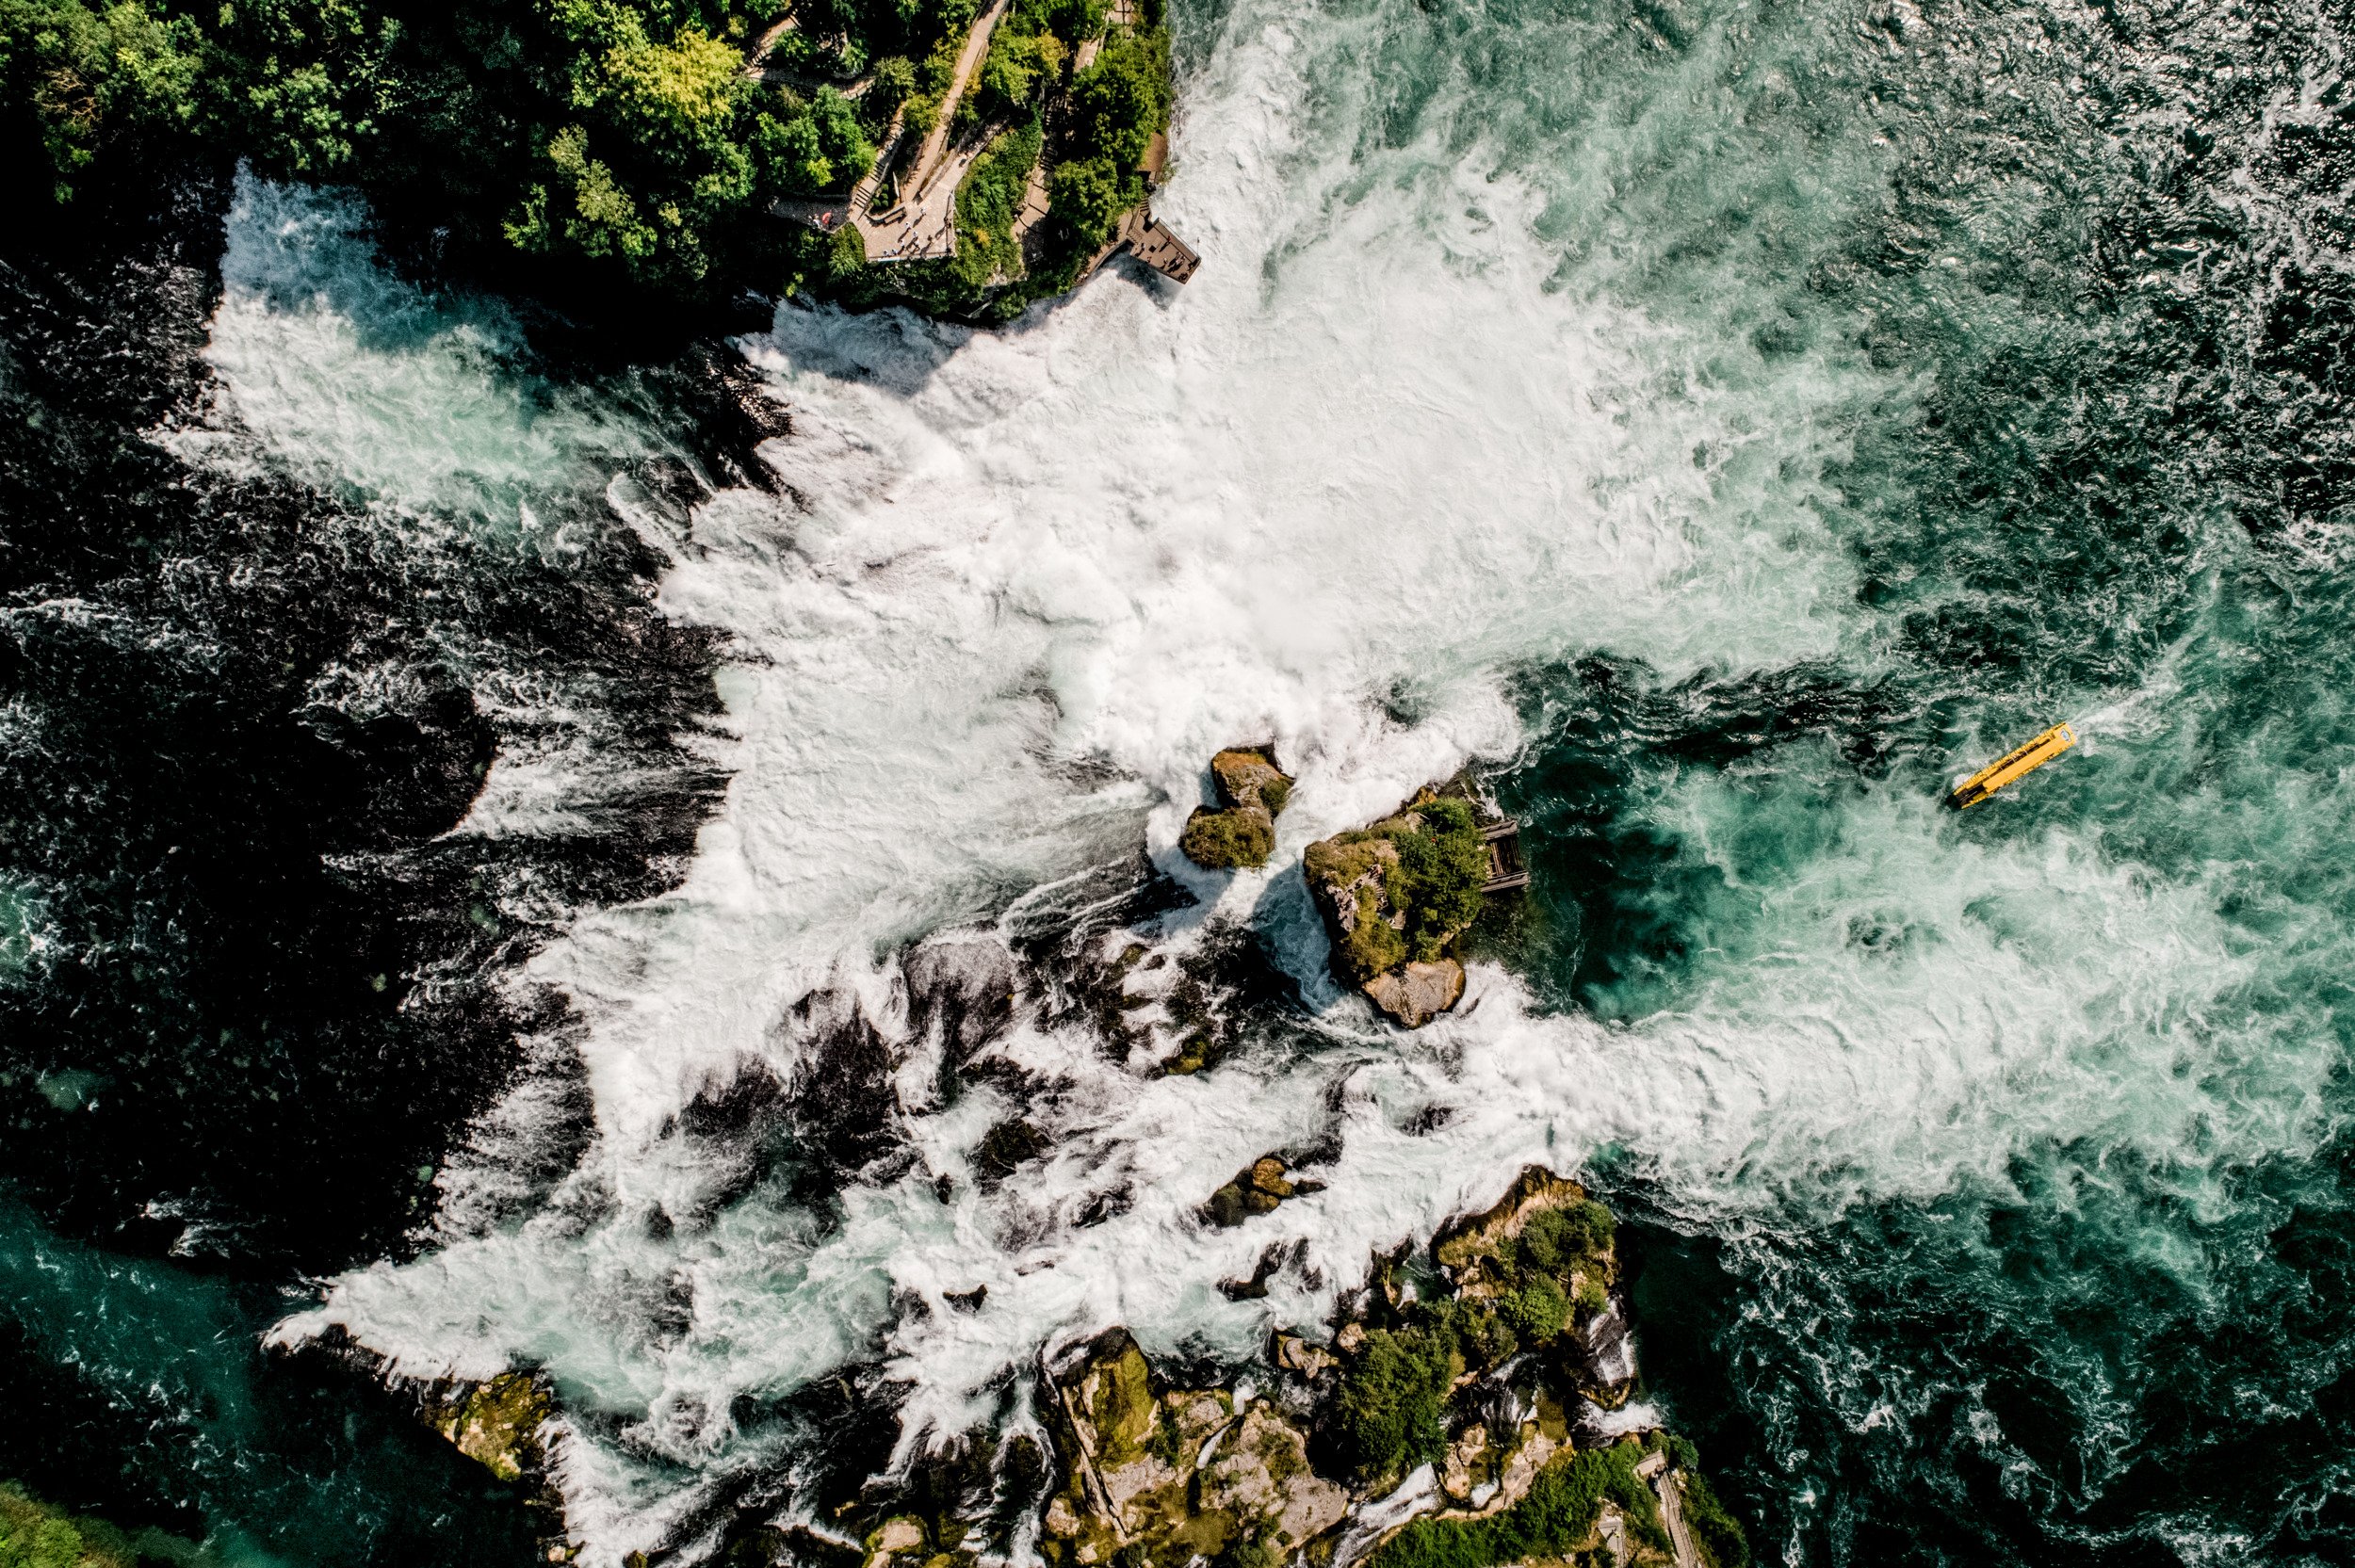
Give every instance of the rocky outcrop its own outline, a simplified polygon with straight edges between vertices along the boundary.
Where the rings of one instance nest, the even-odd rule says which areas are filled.
[[[422,1417],[463,1453],[505,1481],[544,1477],[547,1456],[542,1431],[555,1410],[554,1395],[544,1378],[511,1371],[479,1383],[463,1382],[432,1385],[419,1395]]]
[[[1732,1558],[1740,1534],[1694,1473],[1691,1447],[1662,1433],[1611,1433],[1590,1403],[1623,1404],[1635,1372],[1631,1353],[1615,1363],[1608,1386],[1599,1385],[1587,1331],[1600,1322],[1625,1326],[1616,1303],[1616,1222],[1577,1183],[1533,1166],[1492,1208],[1444,1228],[1431,1249],[1442,1291],[1421,1301],[1405,1285],[1406,1251],[1377,1259],[1362,1313],[1342,1323],[1329,1347],[1280,1333],[1271,1348],[1278,1386],[1263,1397],[1163,1386],[1132,1338],[1116,1329],[1076,1352],[1047,1382],[1063,1479],[1047,1511],[1042,1552],[1050,1563],[1180,1568],[1206,1560],[1230,1568],[1340,1559],[1381,1568],[1401,1531],[1420,1532],[1405,1560],[1496,1564],[1502,1543],[1541,1543],[1543,1558],[1664,1568]],[[1723,1527],[1721,1553],[1695,1555],[1680,1505],[1698,1496]],[[1407,1409],[1431,1400],[1445,1446],[1432,1452],[1379,1414]],[[1430,1480],[1401,1487],[1404,1476],[1428,1461]],[[1229,1187],[1257,1180],[1257,1166]]]
[[[1215,755],[1210,767],[1220,805],[1194,809],[1180,838],[1180,849],[1196,864],[1210,869],[1257,868],[1265,865],[1274,846],[1274,822],[1287,804],[1293,781],[1279,769],[1270,748],[1227,748]]]
[[[1203,1216],[1212,1223],[1226,1228],[1241,1224],[1251,1216],[1273,1212],[1281,1203],[1292,1197],[1324,1190],[1322,1182],[1293,1178],[1287,1162],[1275,1155],[1263,1156],[1215,1190],[1203,1205]]]
[[[1397,972],[1379,975],[1363,984],[1363,991],[1381,1011],[1406,1027],[1417,1027],[1452,1008],[1463,994],[1466,976],[1460,962],[1449,957],[1431,962],[1409,962]]]
[[[1127,1331],[1116,1328],[1040,1365],[1033,1409],[1043,1426],[966,1435],[885,1473],[889,1441],[844,1460],[833,1491],[813,1494],[804,1524],[771,1524],[711,1555],[733,1568],[975,1568],[1034,1548],[1050,1568],[1498,1568],[1517,1560],[1647,1568],[1735,1568],[1746,1556],[1740,1530],[1698,1476],[1692,1447],[1657,1431],[1629,1434],[1589,1402],[1622,1403],[1635,1373],[1632,1354],[1620,1355],[1602,1387],[1588,1345],[1596,1324],[1616,1323],[1625,1351],[1614,1220],[1575,1181],[1532,1167],[1489,1208],[1442,1228],[1420,1269],[1408,1246],[1373,1259],[1370,1283],[1324,1345],[1305,1334],[1278,1332],[1251,1381],[1204,1387],[1155,1367]],[[475,1405],[529,1412],[522,1395],[484,1384],[447,1431],[521,1429]],[[1272,1155],[1226,1185],[1255,1190],[1298,1183]],[[1297,1246],[1277,1242],[1287,1269],[1306,1267]]]
[[[1176,1568],[1248,1544],[1281,1560],[1340,1523],[1351,1499],[1343,1487],[1314,1474],[1302,1424],[1263,1398],[1242,1400],[1228,1390],[1159,1389],[1145,1357],[1125,1331],[1115,1330],[1094,1342],[1051,1380],[1053,1429],[1066,1477],[1047,1509],[1041,1551],[1050,1564],[1139,1564]]]
[[[1317,842],[1306,851],[1304,870],[1330,939],[1332,971],[1343,983],[1362,991],[1381,1011],[1405,1026],[1417,1027],[1454,1005],[1463,993],[1464,974],[1454,948],[1479,913],[1491,867],[1487,844],[1469,799],[1425,790],[1403,811],[1368,827]]]

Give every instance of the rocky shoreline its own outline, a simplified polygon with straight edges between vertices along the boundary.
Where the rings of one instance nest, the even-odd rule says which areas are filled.
[[[1613,1568],[1743,1568],[1749,1557],[1740,1527],[1715,1500],[1690,1445],[1662,1430],[1631,1398],[1638,1384],[1612,1217],[1577,1181],[1531,1166],[1493,1207],[1445,1226],[1425,1251],[1407,1245],[1372,1260],[1367,1283],[1323,1336],[1276,1332],[1264,1357],[1272,1377],[1193,1387],[1154,1360],[1119,1326],[1042,1356],[1031,1403],[1034,1425],[891,1482],[870,1479],[821,1527],[766,1527],[727,1551],[732,1565],[822,1562],[829,1568],[973,1568],[1020,1558],[1003,1548],[1023,1541],[1051,1568],[1470,1568],[1536,1560]],[[420,1417],[498,1478],[544,1491],[554,1393],[544,1379],[512,1372],[481,1383],[440,1383],[417,1390]],[[1224,1187],[1280,1201],[1284,1165],[1270,1156]],[[549,1561],[573,1555],[558,1532],[549,1535]],[[666,1553],[633,1555],[628,1568],[648,1568]]]

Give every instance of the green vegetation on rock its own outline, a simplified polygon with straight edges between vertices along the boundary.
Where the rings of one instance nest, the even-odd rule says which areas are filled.
[[[1682,1507],[1684,1518],[1701,1550],[1714,1568],[1746,1568],[1751,1559],[1746,1532],[1736,1518],[1724,1507],[1704,1477],[1688,1463],[1682,1479]]]
[[[1255,810],[1195,810],[1181,834],[1180,850],[1195,864],[1210,869],[1258,868],[1265,865],[1274,849],[1274,827],[1265,813]]]
[[[1397,1331],[1376,1330],[1367,1334],[1361,1350],[1344,1373],[1337,1408],[1337,1440],[1354,1479],[1373,1490],[1421,1463],[1438,1459],[1446,1447],[1444,1401],[1455,1377],[1464,1369],[1464,1359],[1454,1334],[1426,1327],[1411,1326]]]
[[[479,1384],[463,1383],[427,1393],[425,1406],[426,1419],[463,1453],[503,1480],[516,1480],[541,1468],[544,1459],[540,1433],[554,1410],[553,1393],[543,1379],[525,1373],[506,1372]]]
[[[1613,1221],[1579,1184],[1531,1166],[1492,1208],[1447,1227],[1431,1248],[1437,1275],[1413,1268],[1407,1249],[1376,1259],[1364,1316],[1341,1326],[1330,1350],[1278,1334],[1272,1357],[1288,1386],[1275,1397],[1240,1399],[1230,1390],[1162,1387],[1126,1332],[1106,1333],[1054,1376],[1047,1412],[1066,1473],[1046,1511],[1040,1552],[1054,1568],[1267,1568],[1282,1561],[1325,1562],[1351,1516],[1349,1502],[1381,1495],[1417,1464],[1434,1463],[1448,1511],[1413,1522],[1377,1546],[1369,1568],[1493,1568],[1507,1562],[1601,1564],[1612,1549],[1597,1528],[1605,1507],[1616,1508],[1638,1564],[1657,1564],[1672,1551],[1653,1478],[1675,1488],[1713,1568],[1747,1568],[1740,1531],[1698,1476],[1691,1444],[1656,1432],[1600,1449],[1578,1447],[1563,1408],[1575,1391],[1598,1398],[1584,1347],[1565,1333],[1571,1297],[1616,1274]],[[1254,1188],[1275,1202],[1291,1182],[1272,1154],[1221,1188],[1211,1202],[1242,1213]],[[1496,1425],[1498,1382],[1475,1380],[1513,1362],[1512,1391],[1534,1401],[1531,1414]],[[888,1568],[951,1568],[914,1545]]]
[[[1433,1257],[1457,1287],[1451,1296],[1412,1301],[1397,1309],[1392,1324],[1369,1334],[1344,1366],[1332,1431],[1337,1451],[1354,1479],[1368,1488],[1387,1485],[1421,1463],[1440,1459],[1446,1446],[1445,1400],[1456,1378],[1502,1364],[1521,1350],[1546,1350],[1563,1339],[1573,1306],[1607,1301],[1606,1282],[1616,1272],[1616,1221],[1576,1184],[1535,1167],[1522,1173],[1497,1206],[1443,1233],[1434,1243]]]
[[[1607,1449],[1583,1449],[1552,1462],[1535,1479],[1527,1495],[1514,1506],[1494,1516],[1465,1520],[1413,1520],[1376,1553],[1370,1568],[1490,1568],[1497,1564],[1564,1557],[1588,1538],[1606,1501],[1616,1503],[1627,1515],[1632,1534],[1661,1550],[1670,1545],[1654,1496],[1633,1467],[1645,1451],[1642,1444],[1629,1438]]]
[[[1406,913],[1405,939],[1416,961],[1428,962],[1440,956],[1447,943],[1479,915],[1488,866],[1487,849],[1470,805],[1460,800],[1437,799],[1417,807],[1420,827],[1391,836],[1398,857],[1389,894],[1392,904]]]
[[[1462,800],[1426,794],[1408,810],[1363,830],[1345,832],[1308,847],[1304,866],[1333,942],[1334,971],[1345,983],[1364,989],[1410,962],[1445,962],[1455,940],[1480,914],[1489,865],[1487,847],[1470,805]]]
[[[1064,215],[1084,245],[1092,248],[1109,239],[1120,215],[1145,199],[1141,167],[1153,136],[1166,130],[1170,111],[1167,33],[1156,28],[1147,33],[1111,39],[1092,65],[1074,78],[1069,93],[1070,141],[1087,155],[1068,158],[1057,171],[1051,194],[1057,210]]]
[[[1043,142],[1042,133],[1034,121],[999,135],[973,165],[956,196],[958,249],[950,263],[961,282],[978,291],[1001,277],[1019,277],[1024,270],[1020,250],[1013,236],[1013,225],[1020,210],[1029,175],[1040,157]]]
[[[1211,869],[1258,868],[1265,865],[1274,848],[1274,820],[1289,802],[1292,780],[1281,772],[1270,752],[1261,747],[1224,749],[1211,759],[1210,771],[1220,806],[1197,808],[1190,817],[1180,838],[1180,850],[1196,864]]]
[[[73,1515],[44,1504],[12,1483],[0,1483],[0,1568],[135,1568],[140,1561],[198,1563],[207,1560],[196,1544],[151,1528],[132,1536],[103,1521]]]

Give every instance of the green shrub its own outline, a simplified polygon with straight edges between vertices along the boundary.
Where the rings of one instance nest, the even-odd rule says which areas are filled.
[[[1145,34],[1117,36],[1107,40],[1094,62],[1073,79],[1069,94],[1069,130],[1076,146],[1109,160],[1114,170],[1124,174],[1139,168],[1153,136],[1167,128],[1169,110],[1168,37],[1157,29]]]
[[[1359,891],[1357,919],[1345,943],[1345,963],[1354,981],[1361,984],[1404,963],[1409,958],[1406,937],[1381,916],[1380,898],[1371,888]]]
[[[1100,36],[1106,26],[1103,0],[1018,0],[1006,21],[1026,32],[1049,31],[1073,47],[1087,40]]]
[[[1466,1521],[1414,1520],[1377,1553],[1368,1568],[1490,1568],[1496,1564],[1565,1556],[1588,1537],[1606,1499],[1619,1504],[1637,1538],[1664,1549],[1669,1546],[1653,1495],[1632,1469],[1642,1448],[1630,1439],[1608,1449],[1586,1449],[1553,1462],[1538,1474],[1523,1499],[1498,1516]]]
[[[950,264],[956,279],[968,289],[981,289],[999,276],[1018,276],[1022,269],[1020,252],[1011,232],[1022,202],[1030,172],[1039,159],[1042,133],[1034,122],[1005,132],[994,138],[966,174],[956,196],[958,250]]]
[[[1608,1249],[1616,1237],[1616,1219],[1605,1206],[1588,1200],[1572,1205],[1540,1211],[1526,1222],[1513,1253],[1519,1268],[1558,1276],[1573,1269],[1581,1260]]]
[[[1558,1337],[1568,1318],[1569,1305],[1558,1285],[1550,1278],[1540,1276],[1519,1289],[1502,1296],[1498,1304],[1504,1320],[1522,1343],[1538,1346]]]
[[[146,1558],[122,1532],[103,1521],[73,1518],[31,1497],[13,1484],[0,1483],[0,1568],[130,1568],[133,1562]],[[194,1550],[168,1538],[151,1538],[176,1550]]]
[[[1443,1337],[1418,1327],[1396,1331],[1377,1330],[1369,1334],[1363,1350],[1344,1373],[1337,1408],[1337,1436],[1346,1463],[1361,1484],[1373,1485],[1442,1456],[1447,1446],[1442,1403],[1459,1367],[1454,1347]]]
[[[1215,811],[1198,807],[1189,819],[1181,836],[1180,849],[1187,857],[1205,868],[1225,869],[1264,866],[1275,846],[1273,826],[1265,813],[1248,809]]]
[[[1590,1276],[1581,1279],[1573,1302],[1581,1318],[1589,1318],[1604,1312],[1609,1304],[1607,1289],[1599,1279]]]
[[[1279,1568],[1283,1559],[1258,1539],[1239,1534],[1231,1538],[1212,1561],[1212,1568]]]
[[[1272,816],[1280,816],[1288,804],[1292,786],[1292,780],[1279,775],[1263,783],[1259,787],[1259,801]]]
[[[144,129],[186,126],[197,117],[203,40],[191,20],[154,18],[140,4],[89,5],[80,0],[7,0],[0,4],[0,93],[33,125],[47,165],[52,200],[71,201],[75,178],[108,142]]]
[[[1511,1357],[1519,1348],[1519,1343],[1505,1318],[1488,1303],[1458,1299],[1444,1301],[1426,1309],[1423,1322],[1430,1332],[1451,1346],[1468,1366],[1492,1366]]]
[[[1408,913],[1406,938],[1417,958],[1425,962],[1438,958],[1446,941],[1478,917],[1488,870],[1488,850],[1469,805],[1459,800],[1442,799],[1417,807],[1422,828],[1392,837],[1400,858],[1391,887],[1393,902]]]
[[[1686,1521],[1713,1568],[1747,1568],[1751,1556],[1743,1528],[1717,1497],[1704,1477],[1687,1464],[1682,1482],[1682,1510]]]
[[[1080,245],[1091,250],[1111,240],[1122,215],[1143,198],[1142,182],[1133,176],[1125,177],[1110,158],[1082,159],[1058,163],[1049,178],[1050,209],[1067,224]]]
[[[872,124],[879,130],[887,121],[891,112],[917,94],[916,68],[906,58],[895,56],[877,61],[869,89],[860,100]]]

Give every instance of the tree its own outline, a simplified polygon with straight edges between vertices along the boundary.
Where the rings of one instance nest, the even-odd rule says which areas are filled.
[[[158,19],[138,4],[117,4],[96,11],[79,0],[0,0],[0,94],[12,108],[12,135],[37,143],[53,201],[71,201],[75,180],[106,144],[138,129],[189,125],[196,114],[195,82],[203,39],[192,21]]]
[[[1070,92],[1072,135],[1077,143],[1110,160],[1123,173],[1140,168],[1153,136],[1166,128],[1169,113],[1167,37],[1158,30],[1149,34],[1118,36],[1107,41],[1094,63],[1075,78]]]
[[[1056,167],[1049,178],[1050,209],[1070,225],[1083,246],[1094,249],[1111,238],[1122,215],[1141,198],[1141,189],[1133,191],[1110,159],[1101,157],[1083,162],[1066,162]]]

